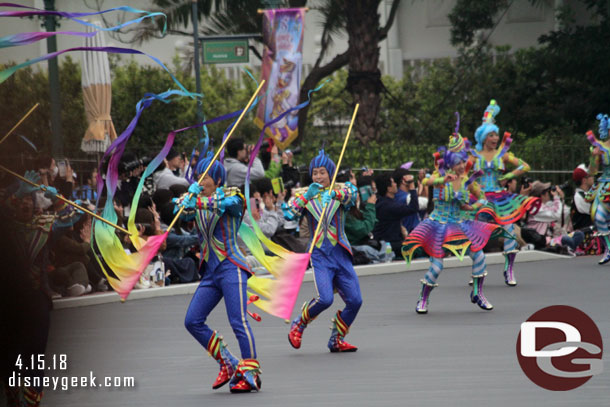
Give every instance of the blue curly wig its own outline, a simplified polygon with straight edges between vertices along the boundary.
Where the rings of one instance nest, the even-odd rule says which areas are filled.
[[[487,135],[493,132],[499,135],[499,128],[495,124],[495,116],[500,112],[500,108],[496,101],[492,99],[489,104],[484,113],[482,125],[478,127],[475,133],[476,146],[476,150],[482,150]]]
[[[312,176],[314,168],[324,167],[327,171],[330,178],[334,174],[336,167],[335,163],[325,153],[323,147],[319,152],[318,156],[317,156],[310,162],[309,171],[309,175]]]
[[[608,116],[609,115],[600,113],[596,117],[597,120],[600,121],[599,126],[599,138],[603,140],[604,140],[609,137],[608,136],[609,126],[610,125]]]
[[[225,169],[219,161],[215,160],[207,174],[213,179],[216,184],[220,179],[220,186],[224,185],[226,177],[226,173]],[[213,155],[212,151],[208,151],[207,155],[199,159],[195,167],[195,173],[197,177],[201,175],[212,161]]]

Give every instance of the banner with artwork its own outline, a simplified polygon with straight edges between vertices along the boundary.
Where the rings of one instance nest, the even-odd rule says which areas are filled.
[[[265,45],[262,66],[262,79],[266,79],[264,98],[258,108],[255,123],[262,129],[265,123],[277,117],[283,112],[298,105],[301,79],[302,61],[302,50],[304,27],[304,17],[306,9],[302,8],[292,9],[264,10],[263,19],[263,39]],[[281,149],[285,149],[298,136],[298,112],[295,111],[267,128],[266,133]]]

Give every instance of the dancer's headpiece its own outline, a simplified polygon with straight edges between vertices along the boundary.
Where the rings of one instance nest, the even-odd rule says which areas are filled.
[[[325,152],[323,146],[320,150],[318,155],[310,162],[309,171],[309,175],[311,176],[314,168],[325,167],[330,177],[335,172],[336,166],[335,164]]]
[[[484,142],[488,134],[495,132],[497,135],[499,132],[499,128],[495,124],[495,116],[500,112],[500,108],[494,99],[492,99],[489,104],[484,113],[483,119],[483,123],[479,126],[475,132],[476,148],[478,150],[482,150]]]
[[[226,173],[225,169],[219,161],[215,160],[212,165],[207,175],[211,177],[215,183],[220,179],[220,186],[224,185],[226,177]],[[208,166],[212,161],[213,155],[214,155],[212,151],[208,151],[207,154],[202,155],[195,167],[195,174],[198,176],[203,173]]]
[[[599,138],[603,140],[607,139],[608,137],[608,132],[610,127],[609,118],[607,114],[603,114],[601,113],[596,116],[596,120],[600,121],[599,126]]]

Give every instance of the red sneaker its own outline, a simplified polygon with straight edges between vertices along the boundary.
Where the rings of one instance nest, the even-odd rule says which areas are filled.
[[[301,347],[303,331],[307,325],[303,322],[301,316],[292,321],[291,328],[288,334],[288,338],[289,342],[293,348],[298,349]]]

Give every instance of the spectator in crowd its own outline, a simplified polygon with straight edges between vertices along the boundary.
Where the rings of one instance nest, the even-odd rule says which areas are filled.
[[[393,172],[392,177],[397,185],[397,191],[394,198],[397,202],[409,204],[411,198],[409,191],[414,181],[413,175],[409,174],[409,171],[403,167],[399,167]],[[421,221],[419,211],[402,218],[401,223],[408,233],[412,231],[419,223]],[[419,208],[425,208],[429,201],[425,198],[420,199],[417,193],[417,189],[415,190]]]
[[[259,152],[260,158],[264,168],[265,172],[265,177],[270,178],[278,178],[281,174],[282,166],[281,162],[281,158],[278,147],[274,145],[272,140],[268,139],[262,146]]]
[[[505,188],[507,191],[515,194],[518,193],[526,196],[530,195],[532,183],[527,179],[523,180],[519,189],[517,178],[513,178],[506,181]]]
[[[301,183],[300,174],[298,168],[295,167],[293,161],[294,155],[293,151],[288,149],[283,152],[281,156],[282,164],[282,169],[281,173],[283,181],[285,186],[286,192],[286,196],[291,196],[291,189],[296,187],[300,187]]]
[[[230,139],[227,145],[226,150],[227,156],[224,161],[224,166],[226,170],[226,186],[244,187],[249,160],[253,147],[252,145],[245,146],[243,139],[235,138],[237,139]],[[265,173],[261,160],[256,156],[252,165],[250,177],[250,181],[255,181],[264,177]]]
[[[197,233],[194,229],[189,233],[182,230],[182,219],[180,218],[169,233],[166,239],[166,248],[162,253],[162,259],[165,266],[165,270],[170,272],[169,277],[165,282],[173,284],[193,282],[199,280],[198,269],[198,263],[196,257],[191,254],[191,249],[198,246],[199,240]],[[160,207],[161,229],[166,231],[168,226],[172,221],[174,217],[174,211],[175,205],[170,201],[160,203]]]
[[[428,198],[428,188],[424,185],[423,181],[425,178],[430,176],[430,170],[427,168],[422,168],[418,171],[417,182],[417,191],[418,197],[423,197]]]
[[[586,193],[590,190],[594,182],[594,178],[593,175],[589,174],[583,165],[576,168],[573,172],[573,180],[575,184],[574,203],[574,207],[572,211],[572,223],[574,230],[580,230],[592,226],[591,213],[590,214],[591,206],[591,202],[586,202],[585,197]]]
[[[404,237],[401,228],[401,220],[407,216],[416,213],[419,209],[416,189],[412,176],[409,183],[409,192],[410,200],[408,204],[404,201],[400,202],[395,201],[395,196],[398,190],[396,183],[390,174],[380,174],[375,178],[375,182],[377,189],[377,196],[376,209],[377,223],[373,230],[374,238],[379,241],[385,241],[390,243],[397,258],[401,256],[401,248]]]
[[[73,196],[72,194],[73,199],[79,199],[91,203],[95,203],[97,199],[97,177],[98,171],[95,167],[89,174],[84,184],[79,187],[74,189]]]
[[[63,295],[72,296],[79,296],[92,291],[92,287],[88,275],[86,265],[90,261],[86,254],[89,248],[89,244],[84,242],[79,243],[70,238],[70,234],[73,230],[73,225],[80,220],[82,214],[70,206],[66,205],[58,214],[58,217],[53,226],[53,230],[51,236],[51,248],[54,255],[52,263],[53,265],[49,275],[53,290]]]
[[[292,190],[301,186],[299,169],[294,166],[293,161],[294,153],[290,150],[286,150],[281,154],[282,166],[281,175],[284,186],[284,196],[289,198],[293,196],[292,194]],[[284,223],[283,227],[285,232],[290,234],[297,235],[298,231],[298,221],[291,221],[284,219]],[[302,250],[296,247],[295,250],[300,252]]]
[[[40,184],[50,187],[46,192],[38,191],[35,195],[35,207],[44,210],[48,210],[56,199],[53,193],[58,193],[68,197],[72,196],[74,185],[73,173],[68,160],[60,160],[58,165],[55,159],[48,154],[39,155],[38,164],[40,179]]]
[[[284,217],[280,205],[276,205],[278,201],[283,202],[283,195],[277,196],[273,193],[273,188],[271,180],[265,177],[254,182],[254,190],[258,192],[258,198],[253,196],[251,208],[253,216],[264,235],[269,238],[275,235],[278,230],[284,225]],[[249,215],[245,215],[243,221],[250,227],[252,223]]]
[[[143,239],[147,240],[149,237],[162,234],[160,217],[153,204],[149,208],[140,207],[136,209],[135,221],[138,228],[139,234]],[[151,280],[151,271],[158,266],[158,262],[160,262],[159,256],[156,256],[147,267],[134,287],[140,289],[153,287]],[[165,251],[168,242],[164,241],[159,250],[159,252]]]
[[[549,183],[543,183],[539,181],[535,181],[532,185],[531,190],[531,196],[539,197],[541,201],[541,206],[538,212],[534,215],[528,215],[525,226],[521,230],[522,237],[526,242],[534,244],[537,250],[557,248],[558,249],[565,248],[569,254],[573,254],[577,246],[584,240],[584,234],[580,230],[573,233],[567,233],[562,225],[564,217],[564,204],[563,202],[564,194],[560,187],[553,186]]]
[[[354,253],[354,264],[358,264],[357,259],[356,252],[362,252],[369,262],[377,263],[392,260],[387,258],[384,246],[385,242],[379,242],[373,239],[373,230],[377,221],[376,214],[376,210],[377,194],[370,194],[363,203],[358,195],[357,205],[350,208],[346,215],[345,224],[345,232]]]
[[[184,159],[178,152],[171,148],[163,162],[161,170],[156,171],[153,175],[153,181],[156,189],[168,189],[173,185],[177,184],[182,185],[188,188],[189,182],[182,176],[176,176],[173,171],[180,171],[184,165]]]
[[[119,181],[115,195],[123,207],[128,208],[138,186],[142,172],[144,171],[144,167],[135,155],[130,153],[125,153],[119,165],[118,171],[119,175]],[[103,168],[103,173],[106,173],[107,170]]]

